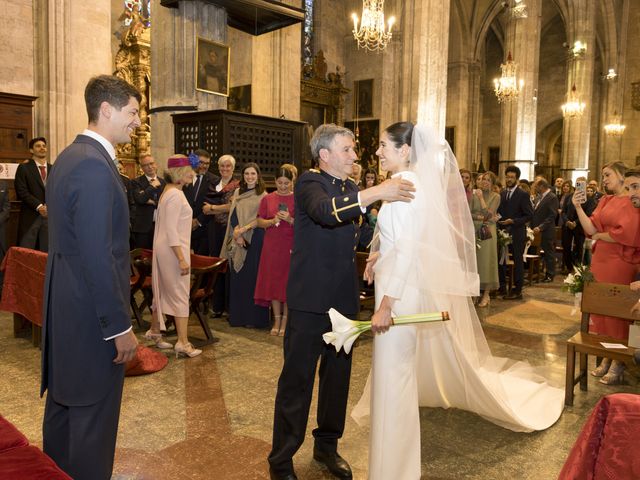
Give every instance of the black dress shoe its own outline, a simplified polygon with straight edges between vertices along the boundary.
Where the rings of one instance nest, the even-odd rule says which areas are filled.
[[[277,474],[270,466],[269,470],[270,478],[272,480],[298,480],[298,478],[294,472],[289,473],[285,474]]]
[[[507,295],[506,295],[502,298],[505,300],[519,300],[523,299],[523,296],[521,292],[519,291],[513,291]]]
[[[313,458],[318,462],[324,465],[329,471],[333,475],[338,478],[348,480],[352,479],[352,473],[349,465],[337,452],[327,453],[314,449]]]
[[[544,283],[549,283],[553,282],[553,276],[545,276],[542,281]]]

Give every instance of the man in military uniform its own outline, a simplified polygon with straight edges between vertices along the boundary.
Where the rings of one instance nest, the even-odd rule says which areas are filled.
[[[366,206],[376,201],[411,201],[413,185],[406,180],[394,179],[362,191],[349,178],[356,157],[353,132],[329,123],[317,129],[310,143],[313,156],[321,168],[304,173],[297,181],[295,191],[296,219],[287,294],[289,318],[284,340],[284,363],[278,386],[275,406],[273,444],[269,458],[271,479],[295,480],[292,458],[304,440],[317,363],[320,357],[318,409],[317,414],[318,427],[314,431],[314,459],[325,465],[335,477],[347,479],[353,478],[349,465],[337,452],[337,443],[344,429],[351,365],[351,354],[337,353],[333,346],[325,344],[322,335],[332,329],[327,311],[332,307],[353,319],[359,311],[358,281],[355,254],[358,242],[368,243],[372,235],[369,228],[361,238],[362,215]]]

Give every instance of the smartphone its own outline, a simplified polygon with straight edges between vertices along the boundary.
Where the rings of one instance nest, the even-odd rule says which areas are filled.
[[[581,200],[580,203],[585,203],[586,201],[586,181],[582,180],[578,180],[580,181],[576,181],[576,188],[575,190]]]
[[[288,211],[288,209],[287,204],[283,203],[280,203],[278,209],[280,211]]]

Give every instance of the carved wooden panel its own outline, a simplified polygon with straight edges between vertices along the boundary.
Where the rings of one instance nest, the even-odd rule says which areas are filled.
[[[203,148],[211,153],[215,169],[215,163],[222,154],[232,154],[237,161],[236,172],[239,172],[245,163],[254,162],[259,165],[264,176],[273,178],[279,166],[284,163],[291,163],[301,169],[301,163],[303,148],[307,148],[303,143],[303,130],[306,123],[225,110],[213,110],[173,115],[176,152],[187,154],[198,148]]]

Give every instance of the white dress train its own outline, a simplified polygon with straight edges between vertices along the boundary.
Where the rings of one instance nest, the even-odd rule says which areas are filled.
[[[452,275],[453,261],[447,258],[447,251],[455,257],[455,239],[447,237],[448,231],[429,231],[429,227],[443,220],[421,221],[437,214],[438,205],[433,205],[430,196],[432,185],[425,185],[413,171],[398,174],[416,184],[416,197],[412,203],[384,203],[378,217],[380,258],[375,266],[376,309],[385,294],[395,299],[392,309],[394,316],[426,312],[449,311],[451,320],[439,323],[394,326],[386,333],[374,337],[372,369],[363,394],[352,415],[360,424],[371,411],[370,429],[369,480],[419,480],[421,473],[419,406],[431,407],[458,408],[473,412],[500,426],[516,431],[526,432],[546,429],[555,423],[563,409],[564,391],[548,384],[545,378],[526,363],[492,356],[470,297],[444,293],[456,289],[443,286],[451,279],[465,283],[464,273]],[[474,282],[472,274],[467,281]]]

